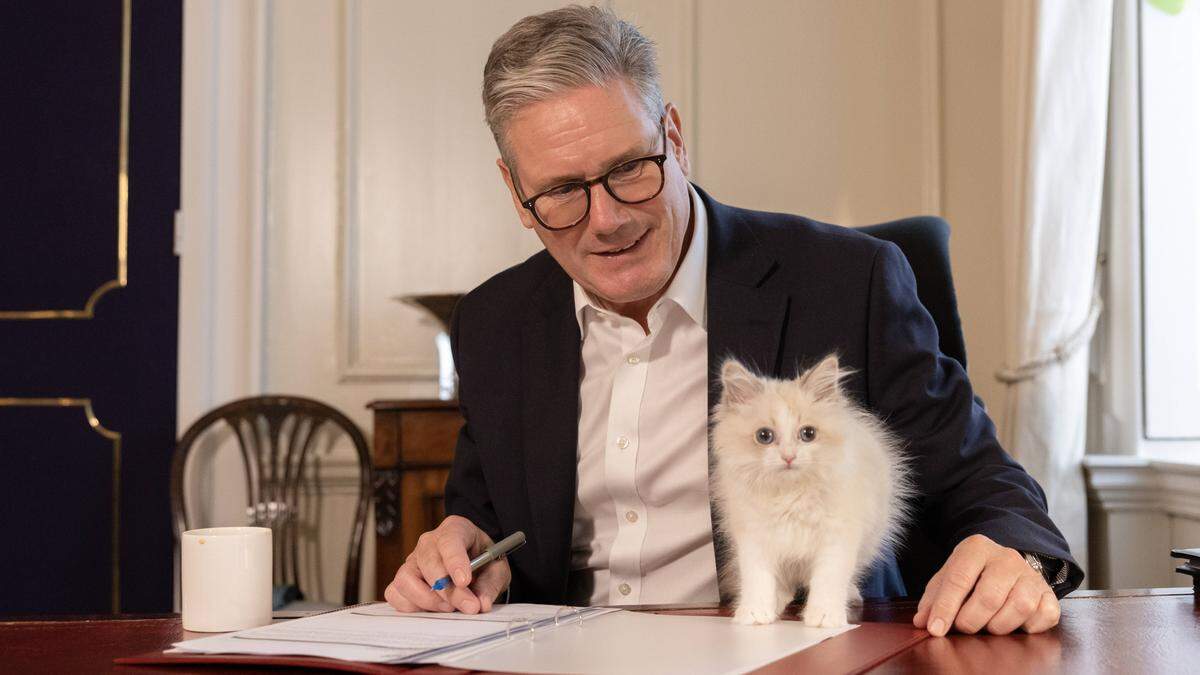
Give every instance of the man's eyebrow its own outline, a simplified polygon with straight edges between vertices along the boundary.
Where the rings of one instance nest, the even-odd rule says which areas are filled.
[[[619,155],[607,164],[607,168],[600,175],[607,172],[629,160],[654,154],[653,150],[655,142],[662,134],[658,134],[650,143],[649,149],[645,146],[632,148]],[[540,185],[532,194],[538,194],[553,187],[572,182],[581,182],[589,178],[580,174],[562,174],[543,181],[539,181]]]

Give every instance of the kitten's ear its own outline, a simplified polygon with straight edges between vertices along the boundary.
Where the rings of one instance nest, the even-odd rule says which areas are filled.
[[[764,391],[763,383],[739,362],[734,359],[729,359],[722,365],[721,378],[723,389],[722,402],[729,404],[744,404]]]
[[[801,384],[813,394],[814,398],[819,400],[841,397],[841,380],[844,374],[839,367],[839,361],[836,354],[830,354],[803,375]]]

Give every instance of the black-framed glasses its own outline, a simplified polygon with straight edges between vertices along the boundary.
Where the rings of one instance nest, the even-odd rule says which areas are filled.
[[[629,160],[616,166],[603,175],[590,180],[573,181],[554,186],[527,199],[520,204],[529,210],[540,225],[549,230],[566,230],[578,224],[589,214],[591,202],[591,188],[599,182],[616,201],[626,204],[638,204],[654,199],[663,189],[665,182],[665,172],[663,166],[667,158],[667,144],[665,130],[665,119],[662,128],[663,153]]]

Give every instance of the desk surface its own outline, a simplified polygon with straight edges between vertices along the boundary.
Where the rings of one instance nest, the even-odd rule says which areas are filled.
[[[923,672],[998,672],[1007,675],[1030,672],[1181,672],[1193,668],[1200,651],[1200,610],[1190,589],[1154,589],[1146,590],[1078,593],[1063,600],[1061,626],[1042,635],[981,636],[951,635],[945,638],[927,638],[878,665],[872,673]],[[120,669],[112,664],[112,659],[161,649],[176,641],[200,635],[184,632],[177,616],[127,618],[0,620],[0,672],[101,672],[112,670],[129,673],[227,672],[210,666],[200,668],[128,666]],[[915,601],[868,602],[862,609],[860,619],[867,622],[910,623],[916,605]],[[713,615],[723,611],[711,607],[695,606],[670,612]],[[443,673],[460,672],[440,668],[420,668],[409,673]]]

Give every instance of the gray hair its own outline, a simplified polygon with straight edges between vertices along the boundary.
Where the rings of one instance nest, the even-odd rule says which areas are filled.
[[[494,43],[484,68],[482,95],[486,120],[506,161],[510,158],[505,136],[507,124],[522,107],[572,89],[587,86],[603,86],[622,78],[635,88],[648,115],[655,120],[664,113],[655,45],[634,26],[620,19],[609,8],[569,6],[521,19]]]

